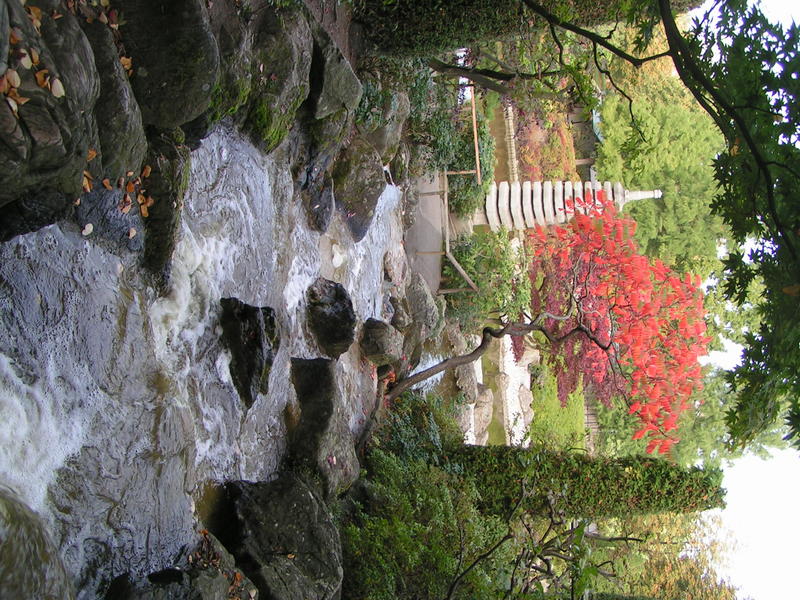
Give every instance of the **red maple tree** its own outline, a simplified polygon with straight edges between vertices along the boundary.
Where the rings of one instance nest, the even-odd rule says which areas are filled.
[[[599,400],[607,404],[618,394],[626,398],[630,412],[638,415],[642,425],[633,438],[649,437],[647,451],[666,453],[677,440],[672,432],[677,428],[680,413],[688,408],[693,391],[703,385],[698,357],[705,354],[708,342],[699,276],[680,276],[658,260],[652,260],[641,254],[632,238],[636,222],[618,213],[613,202],[598,190],[595,202],[569,203],[567,210],[575,216],[563,226],[535,229],[529,239],[532,258],[529,269],[533,289],[531,310],[536,327],[549,341],[547,354],[556,374],[560,399],[565,402],[568,394],[575,389],[581,376]]]

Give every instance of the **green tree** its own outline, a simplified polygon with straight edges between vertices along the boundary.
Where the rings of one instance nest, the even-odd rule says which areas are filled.
[[[623,182],[628,189],[662,189],[663,197],[657,200],[645,200],[629,204],[627,209],[637,223],[636,239],[643,251],[650,256],[657,257],[682,272],[690,271],[706,277],[721,266],[717,257],[718,240],[726,235],[721,218],[712,214],[709,207],[716,191],[712,160],[724,147],[723,139],[712,119],[691,100],[689,93],[673,75],[650,70],[647,77],[640,77],[635,92],[631,92],[635,122],[631,121],[628,101],[618,94],[610,95],[603,104],[601,113],[603,140],[598,152],[598,168],[601,179]],[[630,90],[623,78],[619,85]]]

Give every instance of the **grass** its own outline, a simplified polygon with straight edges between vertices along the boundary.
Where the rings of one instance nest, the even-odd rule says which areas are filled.
[[[556,379],[545,364],[537,366],[539,384],[532,383],[533,404],[534,417],[530,427],[529,435],[535,443],[540,443],[552,448],[563,449],[585,448],[585,418],[584,397],[582,386],[569,395],[566,406],[562,406],[558,398]]]

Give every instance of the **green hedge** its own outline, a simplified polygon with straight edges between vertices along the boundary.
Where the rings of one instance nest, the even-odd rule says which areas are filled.
[[[581,453],[566,453],[501,446],[482,447],[465,445],[453,450],[450,459],[460,465],[482,493],[481,508],[488,513],[505,514],[516,504],[521,493],[523,479],[530,496],[524,507],[540,511],[548,493],[557,498],[557,507],[569,516],[594,518],[665,512],[694,512],[724,506],[724,491],[721,487],[722,473],[719,469],[682,468],[662,459],[646,457],[630,457],[621,459],[593,458]]]

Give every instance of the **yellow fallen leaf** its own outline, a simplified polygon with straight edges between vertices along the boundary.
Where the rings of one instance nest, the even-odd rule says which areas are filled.
[[[125,56],[121,56],[120,61],[122,65],[125,70],[128,70],[132,68],[132,59],[129,57]]]
[[[89,148],[87,152],[87,162],[91,162],[97,155],[97,151],[95,149]]]
[[[114,189],[113,188],[108,178],[104,178],[102,181],[102,185],[103,185],[105,189],[110,190]]]
[[[147,204],[145,204],[140,206],[140,212],[142,217],[145,218],[149,217],[149,212]]]
[[[129,171],[126,172],[126,177],[132,177],[134,173],[134,172],[129,170]]]
[[[88,170],[84,170],[83,173],[84,177],[88,178],[89,180],[93,180],[93,176],[91,174]]]
[[[83,177],[82,184],[82,189],[86,192],[90,192],[92,188],[92,184],[90,180],[84,175]]]
[[[93,224],[91,223],[87,223],[81,232],[83,236],[87,236],[91,234],[93,231]]]
[[[145,196],[141,193],[138,193],[137,196],[137,202],[140,206],[141,205],[145,204],[146,200]]]
[[[146,178],[150,176],[151,170],[151,166],[149,165],[145,165],[143,169],[141,174],[142,178]]]
[[[65,96],[65,90],[61,81],[57,77],[51,81],[51,91],[54,97],[59,98]]]
[[[101,6],[106,8],[109,7],[110,3],[110,0],[100,0],[100,4]]]
[[[16,88],[11,88],[7,93],[7,97],[13,99],[17,104],[17,105],[21,106],[27,103],[31,99],[27,97],[20,96]]]
[[[48,69],[43,69],[35,72],[35,76],[37,83],[40,87],[46,87],[49,79],[49,73]]]
[[[16,70],[12,69],[8,69],[6,72],[6,78],[9,84],[13,87],[19,87],[21,84],[21,80]]]
[[[796,285],[787,286],[781,289],[786,294],[792,296],[800,296],[800,284],[794,284]]]
[[[39,54],[38,50],[35,48],[31,48],[30,50],[30,54],[32,61],[33,65],[38,65],[40,61]]]

